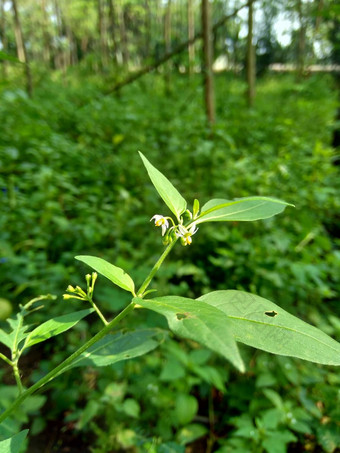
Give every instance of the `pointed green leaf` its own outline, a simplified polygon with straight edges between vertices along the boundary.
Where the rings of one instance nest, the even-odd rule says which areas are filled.
[[[269,218],[282,212],[286,206],[293,206],[293,205],[277,199],[265,197],[251,197],[247,198],[242,198],[232,201],[221,199],[214,199],[209,201],[202,207],[202,211],[195,223],[197,224],[205,222],[220,221],[251,221]]]
[[[113,265],[105,260],[101,258],[90,256],[76,256],[75,259],[83,262],[94,269],[95,271],[104,276],[121,288],[132,293],[135,296],[135,286],[133,281],[131,277],[122,269]]]
[[[27,435],[29,430],[27,429],[16,434],[10,438],[0,441],[0,453],[17,453],[21,452]]]
[[[160,196],[169,208],[176,216],[178,220],[179,220],[182,213],[186,210],[187,204],[184,198],[180,194],[177,190],[167,178],[149,162],[145,156],[140,152],[139,153],[141,158],[151,180],[153,184]]]
[[[12,341],[9,335],[1,329],[0,330],[0,342],[9,348],[11,348],[12,344]]]
[[[172,331],[182,337],[194,340],[200,343],[223,356],[242,372],[244,371],[244,365],[241,358],[236,344],[232,334],[231,324],[227,316],[219,310],[205,303],[186,298],[175,296],[167,296],[148,300],[137,298],[133,299],[143,307],[157,312],[165,316]]]
[[[27,325],[22,325],[22,317],[21,313],[18,313],[15,319],[9,318],[6,320],[10,326],[12,330],[11,332],[7,334],[8,340],[8,346],[11,350],[16,349],[16,348],[20,342],[28,336],[29,332],[26,332],[29,326]]]
[[[82,319],[95,310],[91,308],[75,312],[69,313],[68,314],[53,318],[45,322],[29,333],[26,339],[24,344],[24,348],[26,348],[36,344],[44,341],[52,337],[60,334],[68,330],[78,323]]]
[[[67,369],[83,366],[94,366],[98,367],[111,365],[117,362],[137,357],[143,355],[156,348],[164,340],[165,332],[159,329],[142,329],[124,333],[120,332],[113,334],[109,334],[100,340],[91,347],[74,361]]]
[[[206,303],[224,312],[232,323],[235,339],[250,346],[279,355],[290,356],[326,365],[340,365],[340,344],[317,328],[308,324],[287,312],[275,304],[265,299],[246,292],[229,290],[230,291],[217,291],[201,296],[198,300]]]

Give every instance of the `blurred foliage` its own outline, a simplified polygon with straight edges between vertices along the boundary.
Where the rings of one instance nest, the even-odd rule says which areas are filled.
[[[166,174],[190,203],[196,197],[203,203],[211,197],[230,198],[254,195],[275,196],[297,205],[278,217],[259,222],[203,225],[189,249],[178,247],[161,269],[157,279],[159,293],[196,297],[211,290],[232,288],[254,292],[273,301],[336,338],[340,338],[339,312],[336,306],[340,272],[339,229],[339,167],[335,165],[335,151],[330,145],[337,105],[330,77],[311,77],[298,85],[291,77],[266,78],[259,82],[257,106],[249,111],[246,107],[243,82],[222,74],[216,79],[218,121],[212,135],[205,125],[200,79],[177,77],[170,95],[165,99],[163,81],[156,75],[149,75],[133,86],[127,86],[120,96],[101,96],[101,82],[81,80],[70,72],[66,86],[43,76],[32,100],[22,90],[7,86],[0,94],[0,190],[1,205],[0,228],[0,276],[2,304],[15,306],[38,294],[50,292],[59,296],[59,303],[49,304],[49,316],[63,314],[65,302],[60,297],[68,284],[82,284],[85,267],[72,258],[79,254],[94,254],[124,268],[137,282],[141,281],[162,250],[159,234],[148,221],[155,213],[167,215],[136,154],[139,149]],[[223,361],[206,350],[169,340],[158,350],[141,359],[79,374],[72,371],[50,386],[47,404],[33,423],[33,433],[42,436],[54,420],[63,419],[64,431],[92,446],[92,451],[184,452],[185,446],[199,441],[208,452],[284,452],[291,447],[332,453],[340,443],[339,375],[331,368],[241,348],[249,371],[241,377]],[[34,381],[61,361],[79,342],[98,329],[98,324],[81,321],[65,340],[58,338],[46,344],[44,351],[34,353],[33,361],[43,358],[38,367],[26,362],[30,381]],[[126,305],[126,295],[99,279],[96,300],[108,317]],[[129,325],[164,326],[165,321],[155,314],[142,312],[129,318]],[[13,423],[27,423],[27,418],[17,418]],[[36,320],[45,319],[41,311],[36,314]]]

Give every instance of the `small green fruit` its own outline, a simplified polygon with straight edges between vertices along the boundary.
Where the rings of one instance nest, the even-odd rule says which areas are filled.
[[[12,311],[12,304],[7,299],[1,298],[0,299],[0,320],[5,320],[11,315]]]

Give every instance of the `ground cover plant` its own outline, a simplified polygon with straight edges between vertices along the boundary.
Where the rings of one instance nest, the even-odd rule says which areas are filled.
[[[138,129],[137,124],[144,115],[143,102],[140,106],[140,116],[133,114],[128,93],[124,109],[110,99],[83,109],[75,127],[68,130],[48,111],[42,113],[20,92],[7,93],[7,101],[15,112],[18,99],[26,101],[29,108],[13,129],[4,126],[6,162],[19,158],[9,144],[14,143],[20,153],[28,152],[28,163],[9,179],[3,179],[5,207],[3,243],[6,247],[3,264],[4,296],[9,299],[27,299],[36,294],[40,283],[48,291],[60,294],[74,275],[73,254],[84,253],[93,254],[97,250],[140,280],[151,260],[140,245],[142,238],[153,256],[158,246],[146,225],[142,207],[144,200],[150,208],[150,218],[160,207],[149,186],[143,196],[139,187],[146,184],[139,167],[131,165],[131,141],[150,142],[150,160],[157,161],[158,151],[165,146],[169,157],[166,162],[158,160],[158,168],[167,167],[166,175],[175,174],[175,185],[183,191],[184,198],[192,197],[189,187],[195,187],[194,198],[207,199],[212,196],[247,197],[254,193],[264,196],[272,195],[292,201],[297,205],[293,215],[286,211],[274,228],[271,220],[248,225],[232,224],[226,229],[216,224],[206,225],[205,235],[194,234],[189,256],[174,250],[177,261],[161,268],[157,282],[163,294],[171,293],[196,299],[200,294],[229,287],[253,292],[273,300],[284,300],[285,307],[334,335],[338,330],[337,320],[332,311],[336,298],[339,258],[334,231],[337,206],[337,168],[332,165],[332,151],[328,146],[334,105],[321,95],[326,86],[311,80],[298,87],[288,79],[279,87],[272,80],[263,85],[264,101],[258,111],[269,120],[266,127],[250,112],[233,113],[232,103],[237,101],[243,83],[233,83],[228,108],[221,103],[219,109],[229,129],[221,122],[216,129],[216,137],[213,142],[191,104],[181,117],[191,120],[192,128],[183,129],[175,115],[152,129],[156,111]],[[246,451],[250,438],[255,449],[273,451],[273,438],[281,436],[283,445],[298,441],[316,448],[317,443],[330,452],[337,443],[337,415],[334,403],[338,381],[335,372],[278,358],[278,367],[270,367],[265,356],[258,356],[249,370],[252,385],[247,384],[207,351],[178,348],[176,342],[167,342],[149,359],[105,371],[98,377],[95,396],[87,395],[86,384],[55,409],[55,414],[73,408],[67,419],[86,435],[96,434],[99,452],[121,448],[158,449],[160,440],[184,445],[204,435],[216,451],[218,444],[221,451]],[[127,301],[108,286],[98,290],[98,300],[112,300],[103,304],[104,313],[115,311]],[[228,418],[207,421],[191,423],[210,401],[218,414],[223,401],[229,405]],[[144,429],[162,404],[172,407],[170,420],[161,419],[156,429]],[[35,371],[34,380],[62,360],[57,340],[51,345],[56,355]],[[277,89],[277,103],[282,106],[282,97],[291,101],[275,117],[264,99]],[[145,415],[146,399],[141,394],[148,377],[152,388],[161,388],[162,397],[154,397]],[[90,171],[83,159],[93,159],[91,149],[94,145],[107,164]],[[71,338],[69,350],[77,343],[79,336],[86,334],[86,325],[81,323]],[[70,382],[66,379],[55,387],[53,401],[65,391]],[[44,217],[35,222],[36,210],[29,208],[47,202]],[[139,369],[147,378],[128,385],[129,375]],[[37,117],[36,132],[31,135],[21,126],[32,123],[32,115]],[[122,386],[110,387],[109,375],[114,372],[120,378]],[[31,243],[9,240],[20,232],[23,241],[29,227]],[[188,377],[186,386],[173,379],[169,370],[176,369],[178,378]],[[161,319],[145,317],[143,322],[148,329],[155,320],[164,328]],[[48,304],[52,313],[61,316],[60,304]],[[114,408],[100,394],[116,397]],[[100,418],[110,427],[110,437],[101,427]],[[80,411],[76,403],[80,396],[87,411]],[[218,389],[218,395],[209,394],[209,384]],[[248,409],[249,395],[256,395],[252,406]],[[233,435],[224,440],[225,425]],[[42,416],[35,429],[38,433],[44,421]],[[132,254],[136,259],[136,268],[129,263]],[[243,353],[251,362],[251,354],[247,348]],[[3,104],[5,122],[10,121],[4,111],[10,106]],[[97,128],[90,128],[97,114]],[[35,321],[44,317],[37,311]],[[310,122],[320,126],[310,130]],[[299,193],[299,204],[292,196]],[[12,272],[10,265],[15,265],[18,272]],[[183,141],[181,153],[175,152]],[[89,330],[96,331],[98,326],[91,325]],[[179,393],[175,401],[170,395]],[[185,418],[183,407],[189,408]],[[130,128],[135,136],[127,135]],[[174,111],[178,108],[174,97]],[[5,137],[12,129],[12,137]],[[109,127],[114,122],[114,133]],[[110,215],[115,205],[115,216]],[[91,199],[88,189],[91,182]]]

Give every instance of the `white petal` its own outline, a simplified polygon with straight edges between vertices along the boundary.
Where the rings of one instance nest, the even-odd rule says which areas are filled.
[[[166,232],[168,225],[163,224],[161,227],[162,229],[162,236],[164,236]]]
[[[154,215],[150,220],[150,221],[155,220],[156,223],[160,218],[164,217],[161,215]]]

